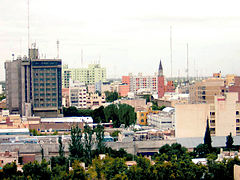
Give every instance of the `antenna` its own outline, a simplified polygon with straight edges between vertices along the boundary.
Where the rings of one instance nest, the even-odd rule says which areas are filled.
[[[81,66],[83,66],[83,50],[81,48]]]
[[[57,59],[59,59],[59,40],[57,40],[56,44],[57,42]]]
[[[188,52],[188,42],[187,45],[187,71],[186,69],[187,75],[187,81],[189,81],[189,65]]]
[[[29,13],[30,15],[29,9],[30,11],[29,4],[29,0],[28,1],[28,28],[27,26],[28,30],[28,49],[30,49],[30,20],[29,15],[30,17]]]
[[[171,79],[172,77],[172,26],[170,26],[170,55],[171,69]]]

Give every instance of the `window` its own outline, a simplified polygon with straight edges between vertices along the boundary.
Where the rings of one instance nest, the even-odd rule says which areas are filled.
[[[239,111],[236,111],[236,115],[239,115]]]
[[[236,119],[236,123],[239,123],[240,121],[239,119]]]
[[[141,122],[144,122],[144,119],[141,119]]]
[[[215,112],[210,112],[210,115],[214,116],[215,114]]]
[[[240,127],[236,127],[236,130],[240,130]]]

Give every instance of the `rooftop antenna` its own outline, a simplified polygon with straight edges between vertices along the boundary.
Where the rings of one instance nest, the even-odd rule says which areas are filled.
[[[57,59],[59,59],[59,40],[57,40],[56,44],[57,42]]]
[[[188,42],[187,45],[187,71],[186,69],[187,75],[187,81],[189,81],[189,61],[188,57],[189,59],[188,54]]]
[[[30,49],[30,18],[29,17],[30,17],[29,13],[30,15],[29,9],[30,11],[29,4],[29,0],[28,0],[28,28],[27,26],[28,30],[28,49]]]
[[[172,77],[172,26],[170,26],[170,55],[171,69],[171,79]]]

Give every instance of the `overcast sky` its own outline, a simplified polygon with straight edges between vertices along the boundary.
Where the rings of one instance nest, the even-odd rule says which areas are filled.
[[[223,75],[231,73],[239,75],[240,43],[240,14],[238,1],[227,1],[211,0],[191,1],[181,0],[154,1],[152,0],[145,1],[137,0],[91,0],[87,1],[79,0],[30,0],[30,42],[36,42],[40,52],[40,55],[49,58],[53,58],[57,56],[57,50],[56,41],[60,40],[60,57],[64,64],[68,64],[71,67],[81,67],[81,48],[83,52],[84,65],[100,60],[102,66],[107,67],[107,78],[120,77],[131,72],[135,74],[142,72],[146,75],[151,75],[158,70],[159,59],[162,59],[165,76],[170,76],[170,26],[172,26],[173,68],[173,75],[176,76],[186,76],[187,53],[186,46],[188,42],[189,50],[189,75],[209,75],[215,72],[222,71]],[[15,56],[27,54],[27,0],[0,0],[0,80],[4,80],[4,61],[12,59],[13,52]]]

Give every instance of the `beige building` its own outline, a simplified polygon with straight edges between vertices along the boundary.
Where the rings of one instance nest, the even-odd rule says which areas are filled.
[[[238,99],[238,93],[226,93],[225,97],[220,95],[214,97],[214,103],[208,104],[176,104],[176,138],[195,137],[204,137],[206,126],[207,119],[209,119],[210,130],[212,136],[227,136],[231,132],[233,136],[240,135],[240,117],[239,113],[240,109],[240,104],[236,102]]]
[[[86,86],[80,83],[72,83],[74,84],[69,83],[71,84],[69,88],[69,100],[70,106],[74,106],[78,108],[87,108],[87,90]]]
[[[101,106],[105,106],[106,104],[106,98],[104,93],[103,92],[101,96],[98,95],[98,93],[90,93],[88,94],[87,95],[87,108],[94,109],[95,109]]]
[[[226,83],[225,79],[219,78],[211,78],[203,80],[201,82],[197,82],[190,87],[189,91],[190,99],[190,103],[213,103],[214,101],[214,96],[217,95],[223,95],[225,91],[226,93],[225,83]]]

